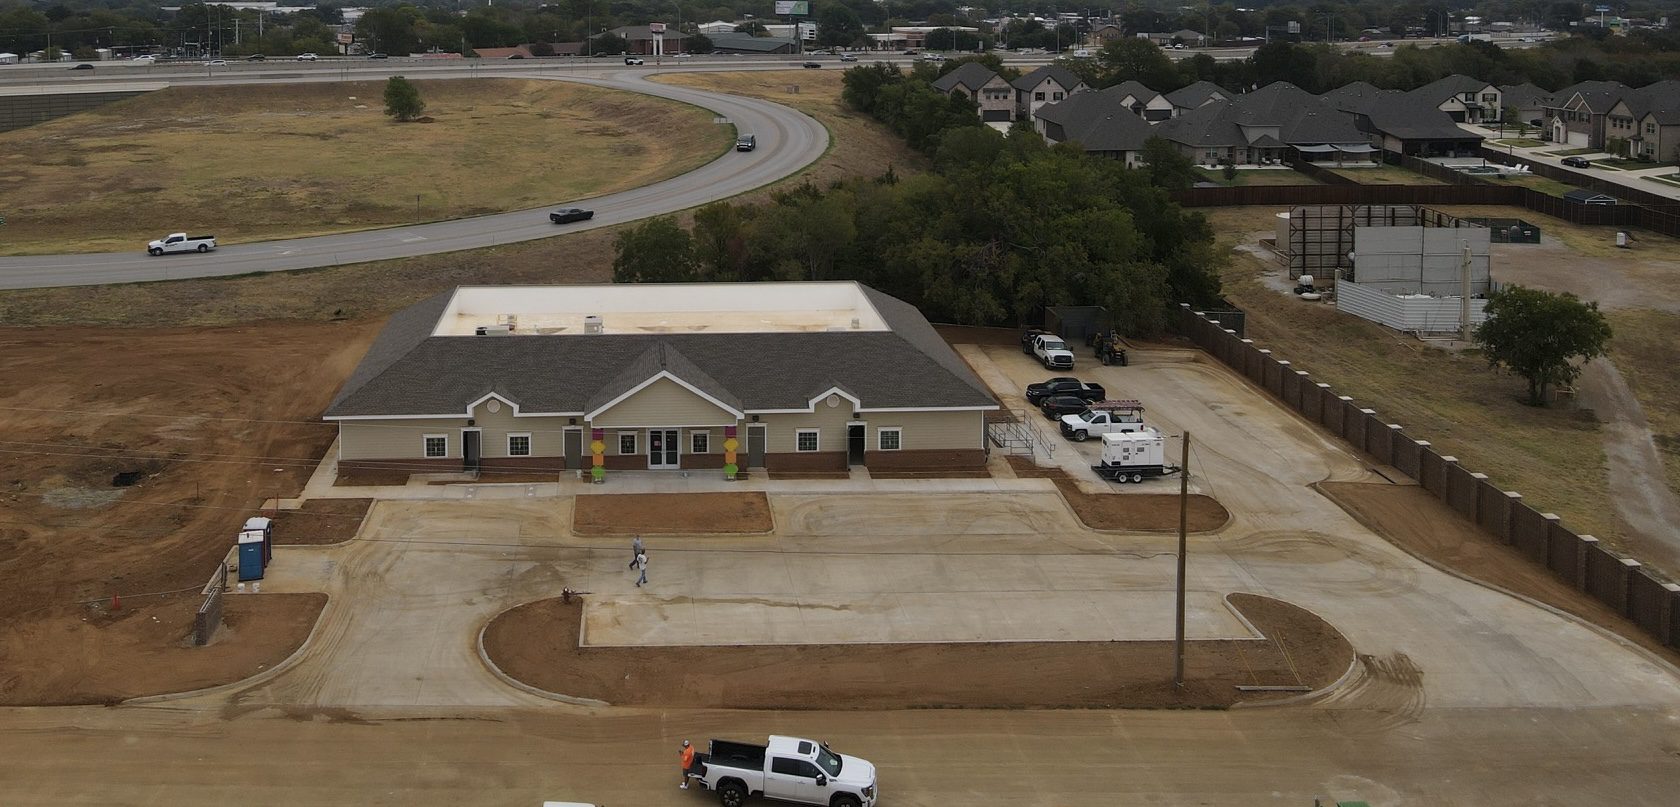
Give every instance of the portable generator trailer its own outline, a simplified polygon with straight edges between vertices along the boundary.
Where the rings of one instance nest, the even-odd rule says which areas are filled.
[[[1103,479],[1121,483],[1140,483],[1146,479],[1167,476],[1182,472],[1182,467],[1165,465],[1165,438],[1157,429],[1146,427],[1137,431],[1104,434],[1101,463],[1090,467]]]

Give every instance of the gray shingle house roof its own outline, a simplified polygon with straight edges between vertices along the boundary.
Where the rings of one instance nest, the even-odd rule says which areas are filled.
[[[1061,86],[1063,90],[1070,93],[1082,83],[1082,79],[1067,69],[1056,65],[1047,65],[1036,69],[1024,75],[1012,82],[1012,86],[1019,90],[1026,91],[1031,91],[1046,79],[1050,79]]]
[[[1118,99],[1126,95],[1131,95],[1141,103],[1147,103],[1162,95],[1160,93],[1135,80],[1128,80],[1112,86],[1101,91],[1103,93],[1113,93],[1113,98]]]
[[[1330,106],[1356,115],[1356,124],[1370,131],[1378,132],[1403,140],[1439,140],[1468,141],[1482,138],[1459,127],[1431,96],[1392,90],[1382,90],[1363,82],[1356,82],[1326,93],[1323,97]]]
[[[965,89],[972,95],[987,83],[997,78],[997,73],[977,62],[969,62],[963,64],[935,81],[931,85],[934,89],[947,94],[959,86]]]
[[[1634,118],[1642,119],[1652,112],[1657,113],[1657,122],[1664,125],[1673,125],[1675,109],[1680,108],[1680,81],[1671,79],[1651,84],[1625,94],[1623,98]]]
[[[1155,133],[1166,139],[1194,147],[1220,147],[1247,146],[1276,128],[1275,138],[1289,145],[1328,144],[1363,144],[1368,137],[1355,126],[1353,117],[1320,98],[1286,82],[1275,82],[1253,92],[1237,96],[1228,103],[1206,105],[1156,125]]]
[[[1471,92],[1478,93],[1483,89],[1490,86],[1490,83],[1464,75],[1454,74],[1436,80],[1411,91],[1414,95],[1429,100],[1438,105],[1456,96]]]
[[[1060,102],[1041,107],[1035,115],[1046,122],[1046,133],[1057,142],[1076,141],[1087,151],[1108,152],[1141,150],[1144,142],[1154,135],[1154,127],[1121,102],[1130,91],[1121,84],[1101,91],[1077,93]]]
[[[1562,89],[1551,96],[1551,102],[1546,105],[1552,108],[1560,108],[1570,103],[1578,94],[1591,113],[1604,114],[1631,89],[1619,82],[1611,81],[1585,81]]]
[[[530,413],[586,413],[665,370],[737,410],[805,409],[812,399],[837,386],[861,401],[864,409],[997,407],[989,390],[913,306],[868,287],[860,288],[888,326],[889,331],[621,334],[500,336],[432,336],[435,327],[455,292],[445,292],[395,313],[327,409],[326,417],[457,415],[492,392]]]
[[[1198,108],[1212,101],[1230,98],[1233,94],[1218,85],[1208,81],[1203,80],[1165,94],[1166,98],[1178,109],[1193,109]]]
[[[1544,106],[1550,103],[1552,94],[1545,90],[1530,83],[1503,85],[1499,87],[1504,99],[1504,103],[1507,107],[1522,108]]]

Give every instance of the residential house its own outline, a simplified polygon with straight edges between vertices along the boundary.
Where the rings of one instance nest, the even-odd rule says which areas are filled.
[[[1154,122],[1168,119],[1174,115],[1174,106],[1165,96],[1134,80],[1129,80],[1101,91],[1106,94],[1112,92],[1120,105],[1130,110],[1144,120]]]
[[[1615,81],[1588,81],[1578,83],[1554,93],[1543,107],[1545,134],[1551,141],[1576,147],[1604,149],[1607,134],[1607,119],[1609,111],[1632,88]]]
[[[797,471],[834,471],[857,465],[879,470],[979,468],[987,462],[985,414],[1000,407],[986,386],[912,305],[855,282],[463,287],[437,295],[394,314],[323,414],[338,427],[339,468],[478,473],[612,473],[626,471],[756,468]]]
[[[1012,82],[1015,93],[1016,119],[1032,120],[1038,109],[1046,104],[1059,102],[1075,92],[1090,89],[1079,77],[1065,68],[1054,65],[1047,65],[1033,70]]]
[[[1645,114],[1638,119],[1638,131],[1630,140],[1629,155],[1637,159],[1671,163],[1680,162],[1680,96],[1668,95],[1663,97],[1651,99]]]
[[[1171,105],[1175,116],[1210,103],[1228,101],[1232,94],[1223,88],[1209,81],[1202,80],[1177,90],[1166,93],[1165,98]]]
[[[797,41],[790,38],[772,37],[757,37],[750,34],[730,32],[708,35],[713,47],[713,52],[729,54],[795,54],[799,49]]]
[[[1328,104],[1353,116],[1355,126],[1370,137],[1371,145],[1389,153],[1421,157],[1474,156],[1483,138],[1463,128],[1429,96],[1393,90],[1383,90],[1364,82],[1354,82],[1322,95]]]
[[[1544,118],[1544,106],[1553,98],[1550,92],[1530,83],[1500,85],[1503,109],[1515,114],[1515,119],[1507,119],[1509,116],[1502,113],[1501,119],[1507,127],[1519,124],[1541,126]]]
[[[1072,142],[1078,145],[1090,154],[1124,161],[1130,167],[1139,166],[1144,143],[1154,135],[1154,129],[1134,108],[1135,93],[1119,85],[1101,91],[1076,93],[1061,102],[1043,105],[1035,114],[1034,126],[1050,143]]]
[[[1667,80],[1626,92],[1606,113],[1604,151],[1632,158],[1671,161],[1676,159],[1674,134],[1669,132],[1668,147],[1663,148],[1664,119],[1672,121],[1673,110],[1680,105],[1680,80]]]
[[[975,100],[982,121],[1008,122],[1012,120],[1015,108],[1014,99],[1014,90],[1008,81],[984,65],[974,62],[967,62],[934,81],[931,86],[940,92],[950,95],[959,95]]]
[[[1225,162],[1240,165],[1301,161],[1367,162],[1376,150],[1369,142],[1369,136],[1357,128],[1352,117],[1328,102],[1289,83],[1280,81],[1235,97],[1228,102],[1208,104],[1156,125],[1154,133],[1174,143],[1197,163],[1215,165]]]
[[[1098,49],[1116,40],[1124,37],[1123,29],[1119,26],[1112,24],[1106,24],[1093,28],[1086,36],[1086,44],[1088,48]]]
[[[1437,80],[1411,91],[1412,95],[1434,105],[1448,115],[1454,122],[1467,123],[1479,125],[1497,123],[1503,108],[1499,86],[1466,76],[1454,74]]]

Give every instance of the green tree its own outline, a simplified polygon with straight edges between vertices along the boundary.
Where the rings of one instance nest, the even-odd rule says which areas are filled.
[[[1486,307],[1487,320],[1474,331],[1474,340],[1482,349],[1490,365],[1524,378],[1528,385],[1528,404],[1538,406],[1544,404],[1548,390],[1554,386],[1572,382],[1581,372],[1575,360],[1583,361],[1604,355],[1611,334],[1611,327],[1595,302],[1583,302],[1570,293],[1555,293],[1518,286],[1511,286],[1488,295]]]
[[[1134,37],[1122,37],[1107,43],[1099,52],[1097,60],[1107,73],[1107,84],[1115,84],[1130,80],[1135,80],[1158,92],[1167,92],[1180,88],[1183,83],[1175,66],[1162,50],[1150,40]]]
[[[385,112],[400,122],[412,121],[420,116],[426,107],[417,87],[403,76],[397,75],[388,79],[384,92]]]
[[[1145,142],[1140,155],[1152,183],[1159,187],[1170,190],[1182,190],[1190,187],[1200,178],[1190,157],[1186,155],[1172,142],[1159,137],[1151,137]]]
[[[816,17],[818,27],[817,44],[826,47],[849,47],[864,37],[864,26],[855,11],[835,1],[823,7]]]
[[[593,52],[600,54],[623,54],[628,52],[630,46],[628,40],[616,34],[608,32],[596,36],[593,40]]]
[[[670,215],[649,219],[620,233],[616,240],[616,256],[614,262],[613,282],[690,282],[697,279],[693,242],[688,232],[682,229]]]

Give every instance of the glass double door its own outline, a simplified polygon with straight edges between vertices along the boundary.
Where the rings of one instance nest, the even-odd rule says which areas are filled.
[[[680,434],[678,429],[653,429],[648,431],[647,451],[649,469],[674,469],[679,467],[679,442]]]

